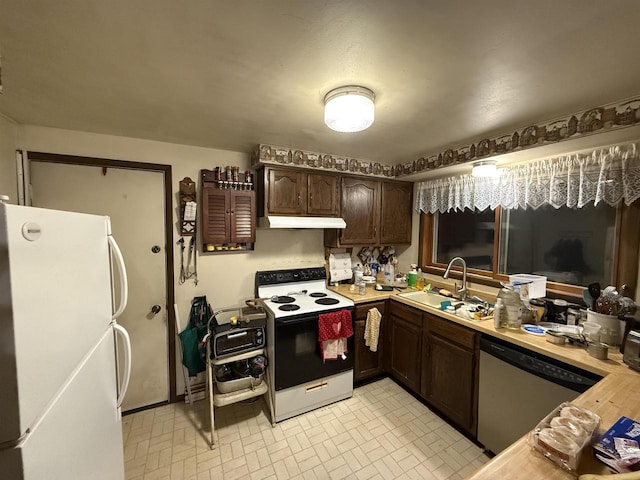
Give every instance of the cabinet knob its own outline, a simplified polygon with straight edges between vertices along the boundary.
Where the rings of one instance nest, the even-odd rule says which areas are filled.
[[[161,310],[161,306],[156,304],[152,306],[151,311],[154,314],[158,314]]]

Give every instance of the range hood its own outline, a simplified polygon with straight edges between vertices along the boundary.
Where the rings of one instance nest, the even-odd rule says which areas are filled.
[[[347,223],[342,218],[330,217],[309,217],[287,216],[267,216],[258,218],[259,226],[264,228],[297,229],[326,229],[345,228]]]

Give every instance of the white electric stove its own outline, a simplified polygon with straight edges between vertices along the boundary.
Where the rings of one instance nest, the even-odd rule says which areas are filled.
[[[267,313],[267,352],[269,359],[270,386],[276,422],[352,396],[353,386],[354,346],[353,335],[347,339],[348,352],[341,359],[322,361],[318,336],[318,322],[320,314],[348,310],[353,314],[354,302],[326,288],[326,272],[324,267],[256,272],[256,294],[265,305]]]

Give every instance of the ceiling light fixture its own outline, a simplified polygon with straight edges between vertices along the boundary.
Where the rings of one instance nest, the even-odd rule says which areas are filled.
[[[493,160],[485,160],[481,161],[475,162],[474,161],[472,169],[472,176],[477,177],[492,177],[498,175],[497,166],[497,161]]]
[[[325,106],[324,115],[324,120],[327,126],[333,130],[341,132],[357,132],[367,129],[374,122],[374,100],[375,96],[374,92],[367,88],[360,86],[345,86],[334,89],[327,93],[324,99]]]

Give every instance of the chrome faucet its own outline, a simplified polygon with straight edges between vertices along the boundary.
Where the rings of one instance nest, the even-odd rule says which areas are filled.
[[[460,296],[460,300],[464,302],[468,299],[468,294],[466,280],[467,268],[465,260],[461,257],[458,256],[453,258],[449,263],[443,277],[446,280],[449,276],[450,270],[452,265],[456,260],[460,262],[463,268],[462,281],[461,289],[457,292]]]

